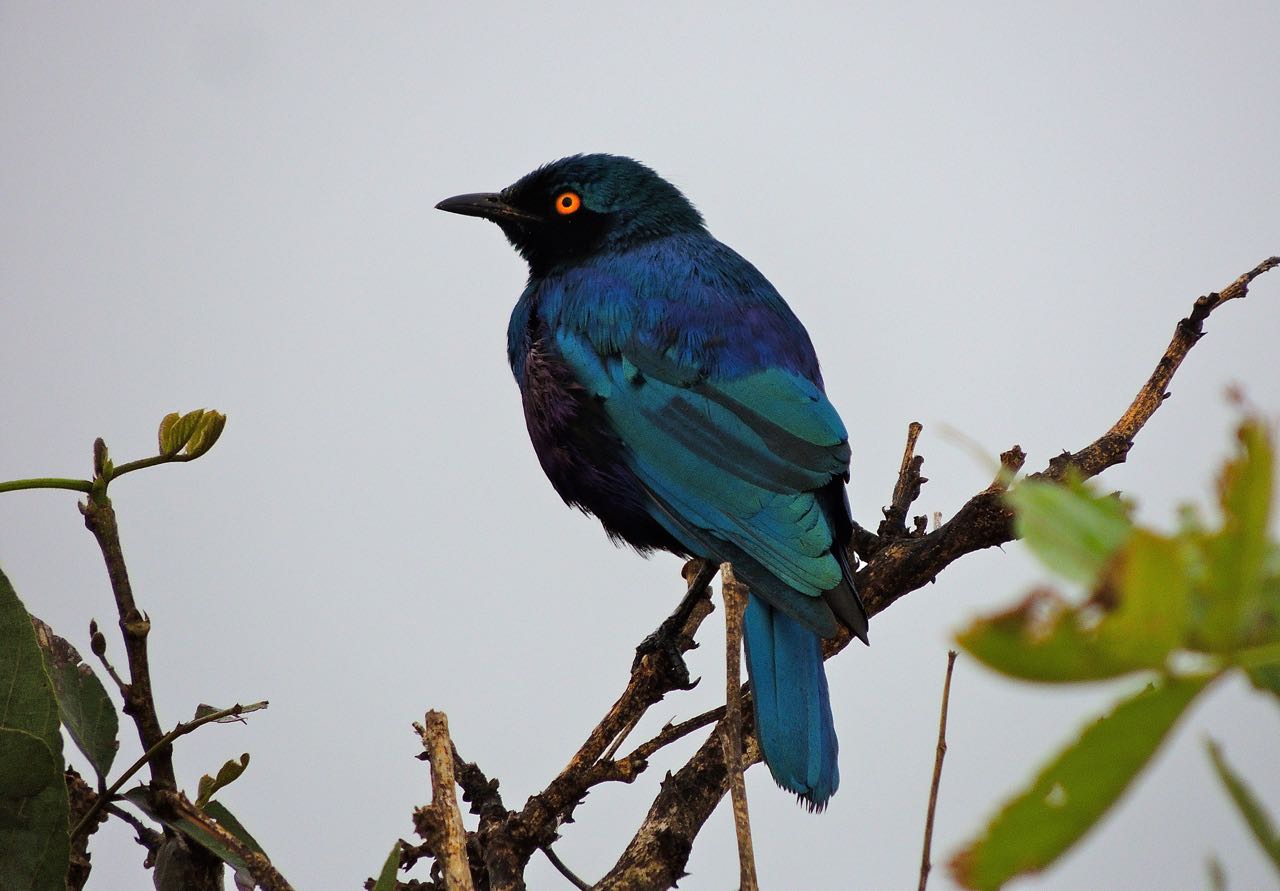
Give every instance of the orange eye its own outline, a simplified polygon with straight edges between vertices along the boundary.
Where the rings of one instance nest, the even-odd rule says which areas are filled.
[[[561,215],[572,215],[580,209],[582,204],[580,196],[576,193],[571,191],[565,191],[556,197],[554,204],[556,212]]]

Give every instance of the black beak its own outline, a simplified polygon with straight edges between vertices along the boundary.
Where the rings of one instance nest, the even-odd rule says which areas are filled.
[[[484,218],[496,222],[542,222],[541,218],[515,207],[504,200],[500,193],[472,193],[447,198],[436,205],[437,209],[453,213]]]

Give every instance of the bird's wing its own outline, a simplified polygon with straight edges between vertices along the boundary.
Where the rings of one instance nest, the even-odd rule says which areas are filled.
[[[655,501],[655,518],[697,552],[710,553],[744,566],[758,594],[823,635],[835,633],[835,622],[821,595],[842,585],[845,572],[833,552],[834,532],[819,502],[818,491],[847,473],[849,450],[844,425],[821,389],[803,377],[780,368],[761,369],[732,379],[716,380],[675,361],[667,354],[632,341],[616,353],[602,356],[584,336],[562,329],[555,338],[559,351],[580,381],[602,404],[605,415],[628,449],[627,462]],[[760,568],[772,578],[761,578]]]

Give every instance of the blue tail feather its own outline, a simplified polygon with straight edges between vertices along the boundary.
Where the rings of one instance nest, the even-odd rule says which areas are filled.
[[[757,734],[766,762],[777,784],[797,794],[813,810],[822,810],[840,782],[837,761],[838,750],[819,636],[752,594],[748,602],[744,623],[747,664],[752,686]]]

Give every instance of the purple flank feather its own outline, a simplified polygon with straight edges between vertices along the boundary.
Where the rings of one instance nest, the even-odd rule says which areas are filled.
[[[687,557],[686,551],[645,509],[646,500],[634,475],[621,460],[622,443],[601,420],[599,406],[574,379],[565,364],[535,343],[524,357],[520,384],[527,427],[536,455],[553,487],[565,502],[597,517],[612,540],[625,542],[644,554],[658,548]]]

